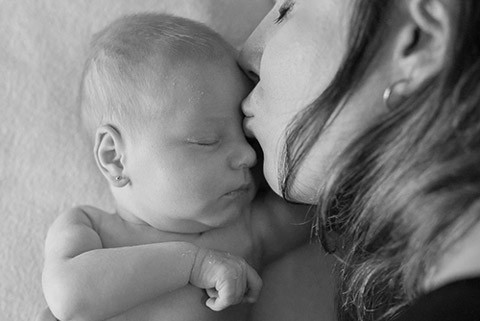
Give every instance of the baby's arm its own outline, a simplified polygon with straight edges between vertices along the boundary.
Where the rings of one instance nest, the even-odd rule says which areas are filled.
[[[43,275],[43,283],[45,296],[53,313],[62,320],[70,320],[81,314],[86,319],[103,320],[171,290],[179,288],[188,283],[198,248],[189,243],[181,242],[158,243],[107,249],[103,249],[102,240],[94,227],[101,219],[96,215],[79,208],[75,208],[57,219],[48,232],[45,248],[45,263]],[[124,231],[121,221],[109,219],[110,215],[105,213],[105,219],[116,226],[111,226],[112,231],[120,232]]]
[[[216,284],[207,283],[212,280],[225,282],[221,273],[235,273],[234,268],[240,268],[246,271],[250,266],[240,266],[239,258],[223,258],[226,254],[198,248],[194,245],[186,242],[172,242],[141,244],[133,236],[123,235],[129,232],[123,221],[105,213],[99,215],[99,210],[94,211],[76,208],[58,218],[51,227],[47,236],[45,251],[45,264],[43,276],[44,294],[53,313],[62,320],[86,319],[103,320],[116,315],[145,302],[191,283],[196,286],[203,285],[215,288]],[[106,249],[103,241],[115,245],[112,236],[101,230],[101,226],[108,226],[108,233],[118,233],[121,246]],[[126,240],[130,241],[134,246],[123,244]],[[234,264],[233,268],[224,269],[229,264]],[[211,305],[216,306],[214,297]],[[222,304],[221,300],[217,300],[217,304]],[[214,257],[209,261],[204,258]],[[245,275],[251,279],[255,276]],[[232,279],[231,274],[225,277]]]
[[[303,244],[309,239],[311,230],[311,221],[309,215],[310,205],[301,205],[288,203],[283,199],[271,191],[269,191],[255,198],[252,213],[252,225],[255,237],[260,243],[262,251],[262,265],[267,264],[289,251]]]

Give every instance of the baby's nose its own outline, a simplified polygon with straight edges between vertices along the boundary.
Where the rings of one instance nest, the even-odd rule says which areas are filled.
[[[246,168],[250,168],[254,166],[256,164],[257,158],[255,151],[252,146],[245,141],[241,144],[232,160],[232,165],[235,169]]]

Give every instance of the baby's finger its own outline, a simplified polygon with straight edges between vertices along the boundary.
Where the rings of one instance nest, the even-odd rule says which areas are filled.
[[[220,311],[233,304],[235,299],[235,282],[232,280],[228,281],[225,281],[217,287],[217,295],[216,299],[211,298],[207,300],[206,305],[211,309],[215,311]]]
[[[245,297],[247,301],[251,303],[256,302],[260,294],[261,289],[263,284],[262,280],[258,274],[254,269],[249,266],[246,271],[247,275],[247,289]]]
[[[216,303],[218,299],[219,298],[208,298],[206,302],[206,306],[210,308],[211,310],[215,311],[219,311],[221,310],[217,309]]]
[[[212,298],[214,299],[218,298],[218,291],[214,288],[210,288],[206,289],[207,295],[210,297],[208,298]]]

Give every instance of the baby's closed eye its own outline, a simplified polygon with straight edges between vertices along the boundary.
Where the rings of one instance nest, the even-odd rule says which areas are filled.
[[[187,143],[200,146],[214,146],[220,143],[220,139],[217,137],[195,137],[193,138],[189,138],[187,139]]]

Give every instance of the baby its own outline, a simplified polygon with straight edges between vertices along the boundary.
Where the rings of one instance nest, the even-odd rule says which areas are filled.
[[[307,208],[288,204],[272,193],[258,193],[250,169],[256,164],[256,154],[244,137],[240,104],[251,88],[247,79],[236,64],[236,52],[220,36],[200,23],[164,14],[141,14],[120,18],[95,36],[83,74],[80,99],[83,120],[94,141],[94,155],[99,169],[108,182],[116,204],[114,215],[89,206],[75,208],[57,218],[47,234],[43,278],[44,293],[52,313],[60,320],[245,320],[250,306],[241,302],[254,302],[260,293],[261,281],[256,271],[281,254],[305,242],[309,235],[309,225],[304,223]]]

